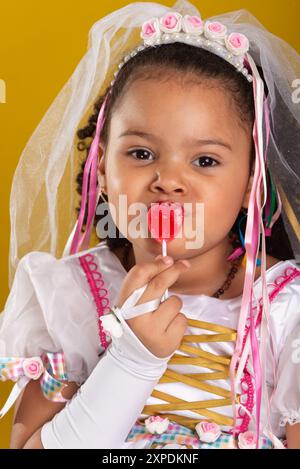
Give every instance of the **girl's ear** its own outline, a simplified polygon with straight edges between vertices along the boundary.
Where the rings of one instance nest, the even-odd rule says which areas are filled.
[[[249,204],[249,200],[250,198],[251,192],[254,176],[254,163],[252,166],[251,173],[249,179],[247,188],[246,193],[245,193],[243,202],[242,207],[247,209]]]

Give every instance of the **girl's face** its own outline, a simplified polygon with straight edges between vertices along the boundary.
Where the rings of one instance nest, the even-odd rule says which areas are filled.
[[[183,236],[175,239],[168,244],[168,254],[176,258],[189,258],[209,250],[222,243],[228,243],[228,234],[234,223],[242,206],[247,207],[251,183],[249,171],[251,144],[251,129],[242,127],[231,95],[222,89],[216,81],[216,86],[209,86],[204,83],[184,85],[178,81],[161,82],[153,80],[137,80],[131,84],[112,117],[108,143],[100,160],[99,169],[110,203],[115,207],[117,218],[112,214],[114,220],[119,229],[119,194],[127,195],[127,205],[138,202],[147,205],[158,200],[169,200],[182,203],[192,203],[193,229],[197,227],[195,202],[204,204],[204,235],[202,247],[195,249],[186,249],[186,241],[194,241]],[[151,256],[161,253],[161,245],[152,238],[132,238],[129,232],[126,236],[132,243],[134,248]],[[127,215],[127,223],[139,214]]]

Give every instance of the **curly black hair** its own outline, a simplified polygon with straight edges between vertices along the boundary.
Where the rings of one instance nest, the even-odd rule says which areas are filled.
[[[107,102],[104,117],[104,124],[101,134],[101,140],[106,147],[108,139],[111,117],[131,83],[138,79],[155,79],[159,81],[171,80],[174,76],[183,78],[192,76],[195,83],[207,78],[216,80],[216,84],[230,92],[242,126],[253,126],[255,112],[252,87],[242,74],[236,71],[234,67],[222,58],[204,49],[181,43],[171,43],[147,48],[140,52],[125,63],[119,72],[112,87],[108,87],[103,95],[98,98],[93,107],[94,111],[88,120],[88,124],[76,132],[79,139],[77,146],[79,151],[85,151],[86,155],[82,162],[81,169],[76,179],[78,194],[82,195],[83,170],[95,132],[99,111],[107,95]],[[266,238],[266,250],[268,254],[281,260],[290,259],[294,257],[290,243],[284,227],[281,215],[274,225],[272,231],[272,236]],[[112,251],[121,246],[128,246],[132,244],[119,231],[116,226],[116,238],[106,238],[107,244]],[[241,218],[245,215],[242,209],[230,232],[230,236],[235,246],[240,245],[239,234],[239,222],[244,229],[246,221],[243,227]],[[253,140],[250,162],[250,169],[252,168],[255,158],[255,149]],[[263,77],[262,69],[258,67],[265,86],[265,92],[267,95],[267,87]],[[95,215],[95,226],[103,216]],[[76,207],[77,213],[80,207]]]

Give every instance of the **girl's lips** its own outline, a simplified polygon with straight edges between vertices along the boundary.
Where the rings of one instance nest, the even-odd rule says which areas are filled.
[[[148,210],[152,205],[157,204],[166,204],[170,206],[172,205],[181,206],[184,211],[184,207],[182,203],[170,200],[158,200],[156,201],[152,201],[152,202],[148,204]]]
[[[150,210],[151,206],[153,206],[156,204],[163,205],[161,204],[166,204],[170,207],[175,206],[174,209],[175,211],[177,208],[177,211],[180,206],[183,216],[186,216],[187,214],[186,209],[185,211],[184,205],[183,203],[177,202],[170,200],[157,200],[159,201],[154,201],[149,204],[148,205],[148,210]]]
[[[148,211],[148,227],[151,233],[153,238],[160,242],[164,240],[173,240],[179,231],[184,219],[184,210],[182,204],[177,202],[169,201],[157,201],[156,203],[152,203]]]

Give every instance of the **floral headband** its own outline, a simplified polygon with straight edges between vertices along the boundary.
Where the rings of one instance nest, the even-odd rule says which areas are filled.
[[[227,33],[227,27],[218,21],[202,21],[200,16],[182,15],[177,12],[169,12],[160,18],[154,17],[146,21],[142,24],[140,36],[143,40],[143,45],[140,45],[129,54],[125,56],[123,61],[118,66],[119,70],[114,73],[114,78],[111,83],[113,85],[120,70],[129,59],[145,48],[163,43],[181,42],[203,48],[214,53],[224,59],[231,64],[240,72],[244,75],[249,82],[253,81],[252,76],[244,65],[245,56],[249,49],[249,39],[243,34],[235,32]]]

